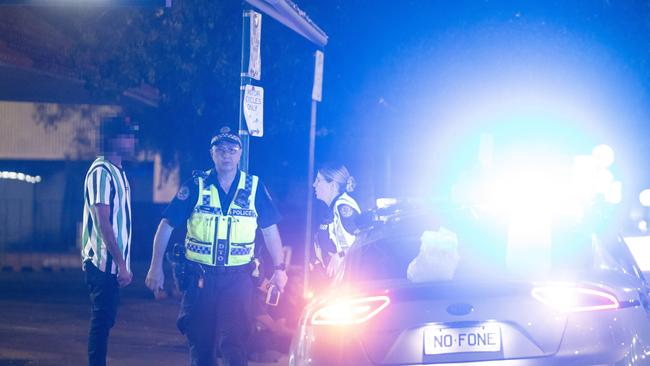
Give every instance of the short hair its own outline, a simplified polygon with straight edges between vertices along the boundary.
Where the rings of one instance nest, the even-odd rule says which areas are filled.
[[[100,123],[99,134],[100,132],[100,144],[99,148],[102,153],[112,152],[113,147],[111,142],[118,137],[128,135],[136,137],[135,136],[139,128],[138,126],[132,123],[130,117],[118,116],[103,118]]]

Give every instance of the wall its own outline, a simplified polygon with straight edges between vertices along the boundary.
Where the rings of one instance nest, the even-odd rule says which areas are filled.
[[[0,159],[58,160],[73,159],[89,159],[95,154],[97,137],[96,133],[99,120],[105,115],[114,115],[119,111],[118,107],[110,106],[70,105],[44,104],[12,102],[0,102]]]

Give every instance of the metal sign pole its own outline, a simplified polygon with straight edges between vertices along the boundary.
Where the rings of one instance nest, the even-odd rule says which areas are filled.
[[[315,44],[321,49],[327,44],[328,37],[311,19],[290,0],[243,0],[272,18],[278,21]],[[323,62],[324,54],[317,50],[312,96],[309,159],[307,209],[306,219],[307,223],[305,239],[304,284],[304,294],[308,295],[309,283],[309,259],[312,240],[312,216],[313,200],[311,186],[313,181],[314,169],[315,139],[317,102],[321,102]],[[245,91],[246,84],[242,76],[240,96],[240,133],[242,141],[246,140],[246,157],[244,166],[248,169],[248,162],[247,157],[249,132],[257,136],[253,129],[247,130],[243,125],[245,117],[243,114]],[[244,18],[244,36],[242,46],[242,75],[246,69],[243,64],[248,60],[243,53],[247,48],[245,42],[247,41],[246,32],[251,30],[247,27],[246,18]],[[259,81],[259,75],[253,78]],[[251,80],[247,79],[249,85]],[[243,16],[246,17],[246,11]]]
[[[249,9],[245,6],[242,13],[242,51],[240,81],[239,120],[238,128],[242,144],[242,156],[240,162],[240,169],[245,172],[249,172],[250,136],[244,113],[245,103],[245,93],[247,85],[252,85],[252,79],[260,81],[261,71],[260,46],[261,40],[261,14]]]
[[[242,14],[242,52],[241,61],[240,84],[239,115],[238,127],[242,145],[242,154],[239,167],[244,172],[248,173],[249,149],[249,136],[248,131],[245,125],[243,109],[245,86],[250,83],[247,73],[246,63],[248,63],[250,43],[250,17],[247,15],[250,10],[244,7]]]
[[[314,180],[315,160],[315,138],[317,118],[317,103],[322,100],[322,81],[324,58],[324,54],[320,51],[316,51],[315,56],[314,83],[313,85],[312,96],[309,141],[309,145],[307,194],[306,230],[304,248],[304,274],[303,295],[306,299],[309,295],[309,276],[310,252],[312,244],[312,222],[313,200],[313,192],[311,188]]]
[[[308,297],[309,289],[309,277],[310,273],[309,269],[310,259],[310,253],[312,242],[312,222],[313,200],[313,191],[311,187],[314,180],[314,166],[316,120],[317,101],[312,99],[311,108],[311,117],[309,139],[309,151],[308,174],[308,179],[306,219],[306,231],[304,249],[304,283],[303,288],[304,298]]]

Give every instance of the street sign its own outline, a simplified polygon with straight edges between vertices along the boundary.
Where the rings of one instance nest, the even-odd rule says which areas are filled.
[[[259,81],[261,78],[261,35],[262,17],[260,13],[251,10],[244,13],[244,16],[248,18],[249,27],[248,32],[249,39],[248,40],[248,57],[247,59],[248,63],[243,70],[247,71],[241,76],[251,78]],[[244,36],[246,36],[245,32]]]
[[[249,134],[256,137],[263,137],[263,111],[264,91],[262,87],[258,87],[251,85],[245,85],[244,102],[244,109],[243,111]]]
[[[315,59],[314,80],[312,92],[312,99],[321,103],[322,99],[322,89],[323,75],[324,57],[324,53],[318,49],[315,54]]]

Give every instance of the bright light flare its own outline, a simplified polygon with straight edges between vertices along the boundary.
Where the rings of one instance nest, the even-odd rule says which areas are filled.
[[[311,318],[311,325],[335,325],[339,326],[356,324],[360,324],[370,319],[386,308],[390,303],[390,297],[383,295],[381,296],[376,296],[339,300],[335,302],[326,304],[315,311]]]
[[[639,200],[642,206],[646,207],[650,207],[650,189],[645,189],[639,193]]]
[[[593,311],[615,309],[619,307],[619,302],[616,297],[607,292],[603,291],[580,287],[567,285],[560,285],[556,286],[547,286],[537,287],[532,290],[531,294],[535,299],[556,310],[563,312],[576,312]]]
[[[581,223],[592,225],[596,223],[590,213],[595,204],[602,202],[617,204],[621,202],[622,194],[622,183],[615,180],[610,168],[604,168],[593,155],[573,155],[547,144],[537,143],[526,146],[521,143],[507,150],[489,169],[485,169],[478,175],[464,181],[465,186],[459,191],[460,197],[471,204],[480,206],[483,210],[499,217],[508,222],[508,232],[506,262],[508,269],[522,275],[531,275],[547,273],[552,267],[553,234],[557,223],[564,222]]]
[[[40,183],[42,179],[41,178],[40,176],[33,176],[19,172],[4,171],[0,171],[0,179],[14,180],[23,181],[29,183],[35,184],[36,183]]]
[[[569,212],[574,212],[579,204],[579,200],[574,193],[570,164],[550,157],[520,154],[515,160],[506,163],[492,174],[492,178],[488,180],[483,196],[488,207],[517,216],[525,212],[533,222],[537,216],[545,216],[554,211]]]
[[[398,201],[397,200],[396,198],[390,198],[386,197],[388,198],[380,198],[376,199],[376,207],[381,209],[382,208],[387,208],[396,205]]]
[[[621,203],[622,199],[622,193],[623,189],[621,181],[613,181],[608,188],[608,189],[604,194],[605,201],[612,204],[617,204]]]
[[[592,151],[592,155],[595,159],[600,167],[604,168],[608,168],[614,163],[615,157],[614,151],[609,145],[601,144],[594,147]]]
[[[507,214],[511,217],[526,215],[531,221],[557,214],[581,217],[584,209],[592,203],[597,196],[602,196],[605,202],[617,204],[621,202],[622,194],[622,183],[614,178],[613,174],[595,155],[578,155],[574,156],[539,152],[513,151],[510,155],[476,182],[473,197],[481,199],[483,205],[491,210]],[[594,150],[608,150],[599,145]],[[650,190],[647,198],[650,205]],[[604,156],[608,153],[598,153]]]

